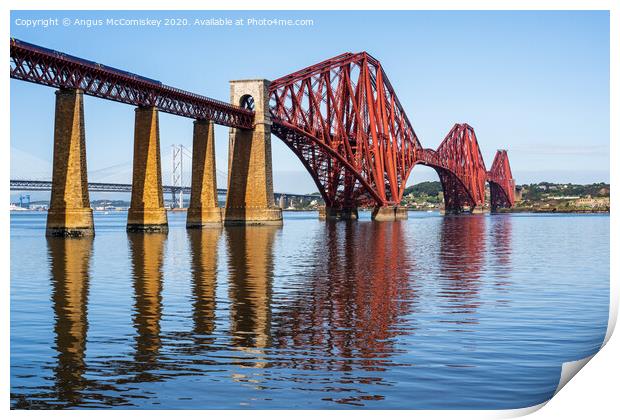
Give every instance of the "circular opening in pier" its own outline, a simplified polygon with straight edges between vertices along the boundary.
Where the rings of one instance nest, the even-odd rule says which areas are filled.
[[[245,95],[241,97],[240,101],[240,105],[241,107],[249,110],[254,111],[255,107],[254,100],[252,96],[250,95]]]

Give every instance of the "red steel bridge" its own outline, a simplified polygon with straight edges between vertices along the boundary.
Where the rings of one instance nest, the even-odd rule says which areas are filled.
[[[446,211],[458,212],[467,207],[471,208],[483,206],[485,198],[485,182],[490,183],[492,205],[509,207],[514,204],[514,184],[506,151],[498,151],[490,171],[486,169],[473,128],[467,124],[455,124],[436,150],[423,148],[398,98],[379,61],[367,53],[346,53],[273,81],[270,86],[270,109],[273,121],[272,132],[282,139],[301,160],[314,179],[327,205],[336,208],[397,205],[401,202],[409,175],[416,164],[428,165],[437,171],[443,187]]]
[[[485,166],[474,129],[466,123],[455,124],[435,151],[423,147],[380,62],[366,52],[346,53],[272,81],[268,89],[268,113],[271,119],[271,132],[281,139],[298,157],[313,178],[327,206],[338,210],[363,206],[380,207],[398,206],[402,199],[408,177],[416,164],[430,166],[436,170],[443,187],[446,212],[458,212],[483,206],[485,202],[485,183],[490,183],[491,208],[512,206],[514,202],[514,183],[506,150],[498,150],[490,170]],[[197,120],[207,120],[236,129],[251,130],[255,128],[255,114],[252,100],[245,100],[238,106],[168,86],[158,81],[11,38],[10,49],[10,78],[62,89],[78,89],[88,95],[141,107],[155,107],[160,111]]]

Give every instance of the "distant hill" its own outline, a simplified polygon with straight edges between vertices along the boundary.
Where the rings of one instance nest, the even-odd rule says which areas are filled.
[[[107,206],[120,207],[127,207],[131,204],[130,203],[129,201],[121,200],[100,199],[98,200],[92,200],[91,202],[91,206],[94,207],[103,207]]]
[[[518,185],[517,188],[522,190],[523,200],[539,200],[546,197],[563,196],[573,196],[584,197],[588,196],[595,197],[610,197],[610,184],[604,183],[596,183],[583,185],[567,183],[568,184],[560,184],[545,182],[541,182],[536,184],[528,184]]]
[[[414,196],[419,196],[424,194],[428,196],[438,196],[442,189],[441,182],[437,181],[426,181],[406,188],[403,195],[407,196],[409,194],[413,193]]]

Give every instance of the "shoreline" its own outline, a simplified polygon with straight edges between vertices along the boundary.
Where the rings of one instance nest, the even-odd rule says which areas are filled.
[[[537,209],[515,208],[509,209],[501,209],[496,213],[555,213],[572,214],[610,214],[610,209],[603,210],[589,209],[561,209],[553,208],[548,210],[544,209]]]
[[[544,209],[514,208],[503,208],[494,213],[547,213],[578,214],[610,214],[610,209],[602,210],[562,209],[553,208],[548,210]],[[10,210],[10,214],[31,213],[47,213],[47,210],[35,210],[25,209],[23,210]],[[442,209],[412,209],[406,208],[407,212],[414,212],[421,213],[436,212],[440,213]],[[298,212],[318,212],[318,209],[282,209],[282,212],[289,212],[293,213]],[[126,213],[128,210],[93,210],[94,212],[101,213]],[[179,213],[186,212],[186,209],[168,209],[169,212]],[[372,212],[372,209],[359,208],[359,211],[363,211]],[[487,208],[481,213],[492,213]]]

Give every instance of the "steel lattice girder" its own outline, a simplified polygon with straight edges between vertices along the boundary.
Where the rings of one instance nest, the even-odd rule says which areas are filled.
[[[372,204],[381,206],[400,203],[405,187],[405,182],[422,149],[417,137],[392,87],[379,62],[366,52],[355,54],[347,53],[273,81],[270,86],[270,109],[273,123],[272,131],[294,151],[310,172],[328,206],[343,207]]]
[[[515,202],[515,197],[514,193],[515,189],[515,181],[513,178],[506,150],[498,150],[495,155],[491,169],[488,173],[487,177],[490,185],[491,199],[491,205],[493,208],[502,207],[512,207]]]
[[[472,208],[484,204],[487,173],[474,130],[467,124],[455,124],[437,150],[423,149],[408,118],[379,62],[366,52],[356,54],[346,53],[273,81],[270,87],[270,110],[273,123],[272,132],[283,140],[296,154],[310,173],[324,199],[327,206],[342,208],[368,205],[381,206],[397,204],[401,202],[407,179],[416,164],[428,165],[437,170],[443,187],[447,210],[461,210],[466,206]]]
[[[160,82],[120,70],[109,67],[17,40],[11,38],[10,47],[11,63],[9,77],[56,88],[81,89],[85,94],[136,106],[156,107],[163,112],[195,119],[207,119],[221,125],[249,130],[253,127],[254,115],[252,111],[223,102],[165,85]]]
[[[485,186],[487,173],[475,133],[472,127],[467,124],[455,124],[436,150],[437,162],[433,166],[438,171],[444,190],[444,197],[446,210],[462,210],[464,206],[475,207],[483,205],[485,200]]]

